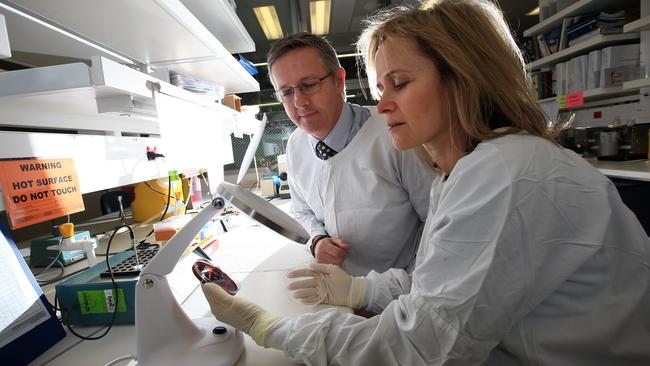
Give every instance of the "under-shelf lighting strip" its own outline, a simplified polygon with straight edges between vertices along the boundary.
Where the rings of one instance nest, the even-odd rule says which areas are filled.
[[[85,44],[124,62],[128,64],[135,65],[134,61],[90,41],[84,38],[70,30],[63,29],[59,26],[55,26],[40,18],[35,13],[31,13],[25,9],[18,9],[10,6],[0,1],[0,7],[43,26],[55,31],[65,36]]]

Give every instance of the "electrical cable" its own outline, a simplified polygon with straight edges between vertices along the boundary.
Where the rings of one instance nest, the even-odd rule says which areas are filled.
[[[51,263],[47,265],[44,269],[34,275],[35,278],[38,279],[38,277],[46,271],[57,261],[63,250],[61,249],[60,249],[56,256],[53,259]],[[61,243],[62,239],[59,240],[59,246]]]
[[[163,221],[164,218],[169,208],[171,199],[171,191],[172,187],[171,182],[171,177],[172,176],[168,175],[168,187],[167,202],[163,213],[159,221]],[[144,241],[148,238],[154,233],[154,229],[152,229],[139,244],[138,246],[141,250],[140,246],[144,243]]]
[[[34,276],[40,286],[42,286],[47,285],[58,281],[64,278],[65,267],[63,263],[57,259],[55,258],[54,262],[58,264],[59,274],[52,278],[47,280],[42,278],[45,274],[43,270],[40,272],[38,277]]]
[[[165,193],[158,190],[149,184],[145,181],[143,183],[149,188],[155,192],[156,192],[164,196],[166,196],[169,194],[165,194]]]
[[[63,276],[59,277],[55,279],[49,280],[49,281],[42,284],[40,285],[47,285],[63,280],[81,272],[82,272],[90,268],[91,267],[85,267],[83,268],[70,273],[68,273]]]
[[[111,329],[114,324],[120,302],[120,296],[118,287],[110,264],[109,258],[107,257],[106,262],[114,292],[114,307],[111,320],[104,332],[97,336],[86,336],[79,334],[70,326],[69,319],[69,315],[72,308],[66,310],[63,315],[63,322],[68,330],[74,335],[83,340],[96,340],[105,336]],[[109,255],[112,241],[119,230],[124,227],[128,228],[133,246],[135,246],[135,233],[129,225],[125,224],[119,224],[114,230],[111,235],[107,244],[106,252],[106,256]]]

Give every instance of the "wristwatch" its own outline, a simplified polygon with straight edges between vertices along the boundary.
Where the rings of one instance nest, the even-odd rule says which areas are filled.
[[[322,239],[326,238],[330,238],[330,236],[325,234],[326,235],[318,235],[314,237],[310,246],[310,249],[311,253],[315,258],[315,252],[316,244]]]

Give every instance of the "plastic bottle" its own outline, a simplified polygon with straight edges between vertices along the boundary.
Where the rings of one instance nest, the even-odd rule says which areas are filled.
[[[202,188],[200,178],[197,176],[191,178],[191,193],[192,207],[195,209],[199,208],[202,200],[203,200],[202,195]]]
[[[148,180],[147,182],[136,183],[134,190],[135,196],[135,201],[131,204],[134,222],[141,222],[148,220],[159,219],[167,203],[168,189],[168,182],[166,178]],[[170,206],[173,209],[169,209],[165,215],[166,218],[172,215],[175,202],[175,198],[173,193],[170,199]]]
[[[174,213],[176,216],[183,215],[185,211],[185,204],[183,200],[182,193],[183,192],[175,192],[175,206]]]
[[[169,179],[171,179],[173,196],[174,202],[170,202],[170,205],[173,210],[174,215],[181,215],[185,213],[185,206],[183,194],[182,182],[178,173],[176,170],[174,170],[169,172]]]

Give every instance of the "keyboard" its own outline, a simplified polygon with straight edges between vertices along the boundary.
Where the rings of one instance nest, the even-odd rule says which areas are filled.
[[[114,277],[131,277],[138,276],[142,268],[144,268],[159,251],[156,247],[155,249],[150,249],[138,250],[138,260],[137,262],[135,254],[126,258],[117,264],[111,267]],[[110,273],[106,270],[100,274],[100,277],[105,278],[110,278]]]

